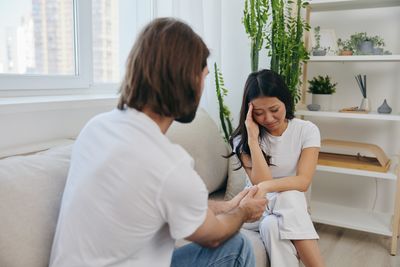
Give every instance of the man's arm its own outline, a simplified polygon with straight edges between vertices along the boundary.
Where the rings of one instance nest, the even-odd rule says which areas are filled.
[[[216,215],[223,213],[226,213],[237,207],[242,199],[245,197],[249,190],[250,189],[245,189],[236,195],[235,197],[228,201],[223,201],[209,200],[208,202],[208,206],[211,211]]]
[[[264,212],[267,201],[263,198],[256,198],[254,197],[257,191],[257,187],[252,187],[240,201],[238,206],[225,213],[223,213],[216,215],[211,208],[208,209],[205,221],[203,223],[193,234],[186,238],[186,239],[207,247],[216,247],[236,233],[245,221],[254,221],[260,218]]]

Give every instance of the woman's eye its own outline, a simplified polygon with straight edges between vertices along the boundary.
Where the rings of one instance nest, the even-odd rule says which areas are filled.
[[[279,109],[274,109],[276,110],[272,110],[270,111],[274,113],[278,112]]]
[[[255,116],[261,116],[263,114],[261,113],[254,113]]]

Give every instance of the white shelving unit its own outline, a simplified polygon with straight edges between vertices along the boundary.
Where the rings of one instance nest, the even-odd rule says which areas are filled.
[[[400,175],[399,158],[392,156],[390,169],[385,173],[354,169],[317,165],[317,171],[321,172],[336,173],[345,175],[350,178],[353,176],[361,176],[367,179],[374,178],[379,179],[383,179],[396,184],[395,204],[393,213],[383,213],[370,210],[366,210],[337,205],[318,201],[311,201],[311,216],[314,222],[322,223],[352,229],[388,236],[392,238],[390,254],[395,255],[397,250],[398,237],[400,225]],[[310,13],[315,12],[384,7],[400,6],[400,0],[313,0],[307,11],[306,19],[309,24],[310,20]],[[305,65],[303,71],[303,78],[302,103],[305,104],[307,81],[308,64],[315,62],[335,62],[351,64],[353,62],[386,62],[400,62],[400,55],[394,55],[368,56],[311,56]],[[395,123],[400,123],[400,114],[380,114],[371,112],[367,114],[353,113],[346,113],[331,111],[311,111],[299,108],[296,112],[296,116],[309,117],[335,118],[357,120],[366,120],[389,121]],[[305,43],[306,47],[310,48],[308,34],[306,34],[306,39]]]
[[[375,55],[355,55],[353,56],[311,56],[308,62],[395,62],[400,61],[400,55],[383,55],[379,56]]]
[[[340,112],[330,111],[318,111],[318,112],[306,110],[301,109],[296,111],[296,115],[301,116],[309,116],[322,117],[341,118],[358,119],[375,120],[396,121],[400,121],[400,114],[379,114],[375,112],[371,112],[367,114],[353,113]]]
[[[352,229],[374,233],[386,236],[392,236],[391,224],[392,218],[392,214],[381,213],[368,210],[363,210],[315,201],[310,203],[312,212],[311,217],[314,222],[322,223]]]

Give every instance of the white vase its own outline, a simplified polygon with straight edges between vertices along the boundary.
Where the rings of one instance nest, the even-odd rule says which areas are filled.
[[[365,112],[370,112],[371,110],[371,104],[369,99],[367,98],[363,98],[360,105],[359,109],[362,110],[367,111]]]
[[[321,109],[319,110],[324,111],[330,111],[332,108],[332,94],[312,94],[312,104],[316,104],[320,105]]]

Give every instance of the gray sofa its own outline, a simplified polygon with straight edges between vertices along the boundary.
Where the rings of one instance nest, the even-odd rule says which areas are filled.
[[[73,144],[73,140],[63,140],[14,149],[0,153],[0,206],[0,267],[47,267],[61,199],[68,171],[71,149]],[[166,134],[173,142],[181,144],[192,156],[195,160],[195,167],[207,186],[211,198],[231,198],[243,188],[245,175],[243,171],[233,171],[234,159],[225,159],[221,155],[227,155],[229,150],[227,146],[213,121],[204,110],[199,110],[194,122],[187,125],[174,123]],[[264,267],[269,265],[264,247],[257,233],[242,229],[241,231],[252,241],[256,259],[256,266]],[[177,242],[177,247],[186,242],[181,240]]]

